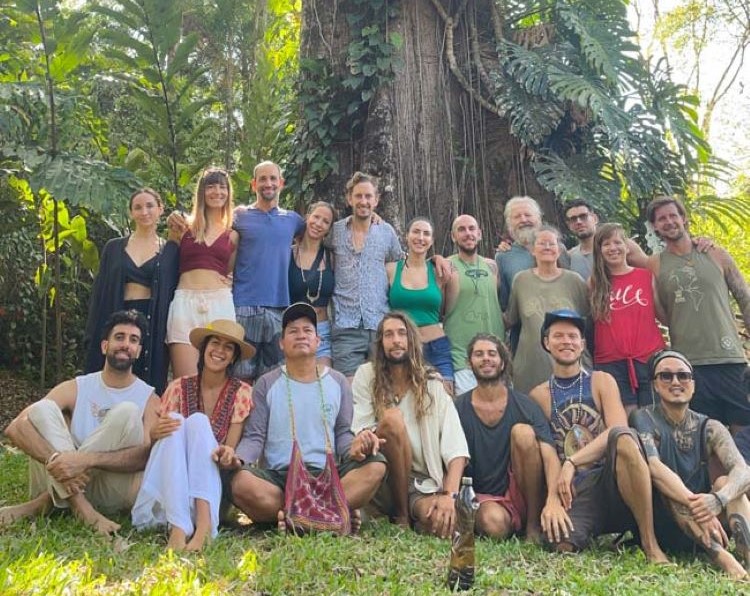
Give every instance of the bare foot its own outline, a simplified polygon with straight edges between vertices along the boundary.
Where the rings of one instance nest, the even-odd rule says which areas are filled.
[[[37,497],[27,502],[13,506],[8,506],[0,508],[0,527],[8,525],[18,520],[44,514],[49,508],[51,504],[51,498],[48,492],[43,492]]]
[[[360,509],[351,509],[350,514],[351,535],[357,535],[361,529],[362,521],[362,517]]]
[[[283,535],[287,533],[288,528],[286,523],[285,516],[283,510],[279,510],[277,517],[277,529],[279,534]]]
[[[644,549],[644,553],[649,563],[660,565],[671,565],[670,561],[666,555],[661,549],[657,547],[657,548],[648,550]]]
[[[69,502],[75,515],[86,524],[94,528],[95,531],[105,536],[109,536],[120,529],[120,525],[106,517],[94,509],[82,493],[70,497]]]
[[[733,580],[742,580],[748,578],[748,573],[738,561],[727,551],[722,549],[722,550],[718,552],[714,559],[717,565],[730,576]]]
[[[176,526],[171,526],[168,539],[167,548],[171,549],[176,552],[185,549],[186,547],[187,538],[185,532],[180,528]]]
[[[203,546],[211,540],[206,532],[200,531],[196,531],[190,540],[185,546],[185,551],[196,552],[202,550]]]
[[[527,524],[526,528],[525,537],[526,542],[536,545],[542,545],[544,542],[544,536],[539,525]]]

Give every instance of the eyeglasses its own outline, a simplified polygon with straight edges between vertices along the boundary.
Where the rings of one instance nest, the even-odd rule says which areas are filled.
[[[567,221],[571,223],[574,223],[578,221],[584,221],[588,219],[590,214],[589,212],[588,212],[577,215],[574,215],[567,217]]]
[[[675,377],[680,383],[684,383],[693,380],[693,373],[684,371],[680,371],[678,372],[661,372],[655,373],[655,378],[663,382],[668,383],[672,383]]]
[[[535,246],[541,248],[552,248],[557,246],[558,245],[556,242],[548,241],[537,241],[536,243],[535,241]]]

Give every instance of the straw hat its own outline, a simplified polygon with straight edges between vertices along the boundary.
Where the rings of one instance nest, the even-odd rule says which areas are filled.
[[[241,358],[244,359],[252,358],[256,352],[256,348],[248,343],[244,342],[244,328],[239,324],[234,321],[222,319],[218,319],[209,323],[204,327],[198,327],[191,330],[189,336],[189,340],[194,347],[199,350],[202,342],[207,336],[214,336],[234,342],[239,347]]]

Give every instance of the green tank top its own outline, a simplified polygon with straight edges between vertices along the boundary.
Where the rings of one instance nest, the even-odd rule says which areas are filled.
[[[689,255],[678,256],[667,251],[660,253],[660,268],[657,280],[657,292],[667,315],[672,347],[681,352],[695,365],[745,362],[744,352],[740,341],[729,301],[729,291],[722,271],[709,255],[693,250]]]
[[[491,269],[482,257],[477,257],[476,266],[468,265],[459,259],[458,255],[453,255],[448,258],[456,268],[459,281],[459,293],[453,309],[444,318],[444,329],[452,344],[451,352],[454,368],[458,370],[468,367],[466,351],[469,342],[478,333],[482,332],[494,334],[504,341],[505,330],[498,298],[496,280]]]
[[[426,265],[428,279],[426,288],[414,289],[405,288],[400,281],[405,261],[397,261],[393,282],[389,290],[389,302],[391,309],[405,312],[412,320],[417,327],[439,323],[442,300],[442,293],[435,277],[433,263],[428,261]]]

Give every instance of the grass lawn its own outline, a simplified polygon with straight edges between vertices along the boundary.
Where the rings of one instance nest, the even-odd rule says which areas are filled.
[[[353,538],[318,537],[281,537],[272,532],[226,530],[200,555],[179,556],[166,551],[164,532],[134,533],[126,517],[119,537],[111,540],[98,537],[67,514],[56,514],[48,518],[19,522],[0,530],[0,594],[208,594],[301,593],[310,594],[431,594],[444,592],[449,550],[447,542],[403,531],[379,521],[365,526],[360,536]],[[603,594],[721,594],[750,593],[750,585],[728,581],[702,560],[682,559],[677,566],[661,568],[647,564],[640,550],[631,549],[617,554],[602,547],[579,555],[556,555],[513,539],[503,543],[480,539],[477,546],[478,570],[475,586],[476,593]],[[26,458],[0,445],[0,504],[16,504],[26,497]]]

